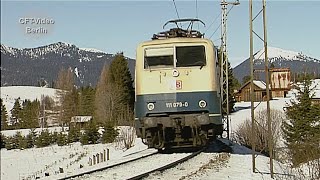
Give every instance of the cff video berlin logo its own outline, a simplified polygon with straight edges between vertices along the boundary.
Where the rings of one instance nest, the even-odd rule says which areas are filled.
[[[34,35],[46,34],[50,33],[50,30],[52,30],[52,26],[55,24],[55,20],[51,18],[43,17],[22,17],[18,19],[18,23],[22,26],[25,34]]]

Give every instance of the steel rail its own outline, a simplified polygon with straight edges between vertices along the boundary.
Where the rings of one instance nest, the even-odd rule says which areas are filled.
[[[176,161],[161,167],[155,169],[139,175],[129,178],[127,179],[130,180],[136,180],[144,178],[155,172],[159,171],[161,172],[168,169],[172,168],[196,156],[202,152],[203,152],[208,148],[206,147],[200,150],[185,157]]]
[[[85,175],[91,174],[96,172],[101,171],[108,169],[114,168],[114,167],[129,163],[135,161],[151,156],[159,153],[160,152],[156,152],[146,155],[136,158],[130,159],[130,160],[118,163],[107,166],[92,170],[84,172],[77,174],[72,175],[56,179],[59,180],[63,180],[79,177]]]

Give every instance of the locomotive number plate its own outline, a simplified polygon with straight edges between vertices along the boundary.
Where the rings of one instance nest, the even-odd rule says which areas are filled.
[[[171,108],[184,107],[188,107],[188,102],[167,102],[166,105],[167,108]]]

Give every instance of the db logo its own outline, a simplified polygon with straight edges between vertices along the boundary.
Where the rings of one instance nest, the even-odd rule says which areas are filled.
[[[182,81],[181,80],[177,80],[176,83],[176,89],[182,89]]]

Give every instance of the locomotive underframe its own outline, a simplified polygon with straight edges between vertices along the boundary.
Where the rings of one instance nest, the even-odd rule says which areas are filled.
[[[140,135],[144,143],[148,145],[149,147],[153,147],[158,149],[180,147],[198,147],[206,145],[207,143],[216,138],[216,136],[222,134],[223,125],[213,124],[212,117],[211,118],[207,112],[202,114],[174,114],[167,116],[157,116],[145,117],[140,120],[141,128],[139,129],[138,136]]]

